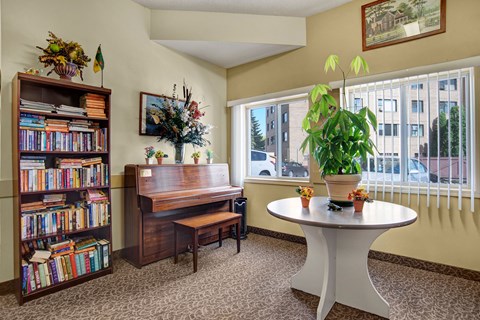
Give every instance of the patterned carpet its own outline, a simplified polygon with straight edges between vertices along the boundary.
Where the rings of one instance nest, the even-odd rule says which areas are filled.
[[[215,244],[200,248],[199,256],[199,271],[194,275],[191,254],[182,254],[177,265],[173,265],[173,259],[167,259],[147,266],[140,270],[133,267],[122,259],[116,259],[114,274],[27,303],[19,308],[13,293],[0,297],[0,319],[135,319],[193,319],[197,320],[234,319],[297,319],[302,320],[315,319],[319,298],[289,288],[289,279],[303,264],[306,253],[305,245],[285,241],[249,233],[248,239],[242,242],[242,252],[236,255],[235,240],[229,238],[219,250]],[[469,319],[480,319],[480,282],[476,282],[375,260],[368,260],[373,283],[391,306],[391,319]],[[381,318],[336,303],[326,319],[377,319]]]

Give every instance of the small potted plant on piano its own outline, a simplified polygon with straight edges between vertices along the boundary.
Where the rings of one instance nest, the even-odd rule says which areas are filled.
[[[193,152],[191,156],[193,159],[195,164],[198,164],[199,163],[199,159],[201,156],[201,155],[200,151],[195,151],[197,152]]]
[[[205,152],[206,156],[207,164],[211,164],[213,161],[214,154],[213,150],[209,149],[208,148]]]
[[[353,190],[348,194],[348,198],[349,200],[353,200],[353,203],[355,211],[360,213],[363,211],[363,207],[365,202],[373,202],[373,200],[369,197],[369,193],[365,191],[364,187],[360,187],[358,188]]]
[[[155,151],[153,146],[149,146],[144,148],[145,150],[145,158],[146,164],[153,164],[153,158],[155,154]]]
[[[155,152],[155,158],[157,159],[157,163],[160,165],[163,163],[163,159],[168,157],[168,155],[163,152],[164,151],[159,150]]]

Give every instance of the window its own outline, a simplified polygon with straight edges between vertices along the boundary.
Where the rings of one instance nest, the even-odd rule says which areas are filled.
[[[439,90],[446,91],[450,90],[451,91],[456,91],[457,89],[457,79],[452,79],[448,80],[443,80],[439,81]],[[450,84],[450,85],[447,84],[451,83]]]
[[[440,101],[439,104],[439,111],[447,114],[449,113],[451,108],[457,105],[457,102],[455,101]]]
[[[378,135],[383,136],[398,136],[398,129],[399,125],[397,124],[380,124],[382,123],[378,124]],[[392,125],[393,127],[393,132],[392,129]]]
[[[305,95],[305,98],[294,100],[279,100],[277,104],[264,106],[258,103],[251,106],[244,106],[248,121],[250,136],[246,137],[248,141],[245,160],[246,168],[245,175],[253,177],[267,176],[280,178],[283,177],[297,177],[304,180],[309,174],[309,160],[308,149],[304,153],[300,148],[301,144],[306,137],[301,128],[302,121],[308,109],[308,101]],[[284,163],[293,163],[291,162],[299,163],[299,168],[290,168],[286,171],[282,169]]]
[[[410,136],[415,137],[419,136],[422,137],[424,136],[424,125],[422,124],[411,124],[410,127]]]
[[[411,84],[411,90],[423,90],[423,83],[419,83],[417,84]]]
[[[358,112],[359,110],[363,108],[363,99],[361,98],[354,98],[354,112]]]
[[[377,105],[378,107],[378,111],[381,112],[397,112],[397,101],[395,98],[394,100],[388,99],[378,99]]]
[[[412,113],[423,113],[424,111],[424,107],[423,100],[412,100],[411,103],[412,109]]]
[[[431,194],[436,194],[437,189],[450,194],[450,189],[467,190],[474,196],[475,176],[474,166],[476,154],[474,140],[475,119],[473,115],[473,68],[455,70],[376,82],[347,88],[348,101],[353,102],[355,98],[363,98],[365,103],[377,116],[378,130],[371,132],[371,138],[376,144],[379,153],[368,159],[368,164],[363,164],[362,180],[368,186],[391,186],[392,196],[395,185],[407,184],[407,189],[394,189],[398,192],[411,192],[412,188],[421,186],[428,189]]]

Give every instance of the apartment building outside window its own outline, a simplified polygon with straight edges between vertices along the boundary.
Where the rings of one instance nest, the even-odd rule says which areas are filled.
[[[378,129],[375,133],[372,129],[371,137],[377,146],[378,154],[363,164],[363,181],[368,185],[392,185],[407,184],[410,188],[412,184],[418,187],[427,185],[429,192],[432,184],[436,184],[436,191],[453,188],[460,190],[474,187],[474,166],[475,146],[472,139],[474,135],[472,93],[473,69],[460,69],[405,78],[382,81],[347,87],[348,102],[354,109],[357,99],[362,98],[364,102],[377,116]]]

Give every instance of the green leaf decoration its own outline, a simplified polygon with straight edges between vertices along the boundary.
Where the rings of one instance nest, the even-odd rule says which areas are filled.
[[[336,67],[339,63],[339,59],[337,55],[332,54],[327,57],[324,68],[326,74],[330,68],[333,71],[335,71]]]

